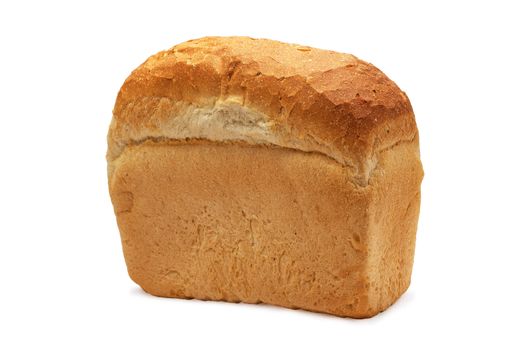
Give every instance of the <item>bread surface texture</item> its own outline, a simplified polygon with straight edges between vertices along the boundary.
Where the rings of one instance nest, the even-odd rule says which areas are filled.
[[[405,94],[379,70],[351,55],[262,39],[242,37],[206,37],[181,44],[152,56],[130,75],[118,94],[108,135],[108,168],[109,186],[130,277],[147,292],[158,296],[271,304],[357,318],[370,317],[387,308],[408,288],[412,269],[423,172],[419,158],[418,132],[410,103]]]

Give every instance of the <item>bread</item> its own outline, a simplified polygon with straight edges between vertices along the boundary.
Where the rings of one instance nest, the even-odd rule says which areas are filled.
[[[108,136],[108,166],[109,188],[122,240],[124,254],[130,277],[147,292],[157,296],[271,304],[357,318],[373,316],[390,306],[409,286],[413,260],[423,172],[419,156],[418,132],[410,102],[405,94],[377,68],[351,55],[274,41],[241,37],[207,37],[186,42],[152,56],[132,73],[119,91]]]

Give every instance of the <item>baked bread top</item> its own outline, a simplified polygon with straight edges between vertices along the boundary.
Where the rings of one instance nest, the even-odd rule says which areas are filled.
[[[205,37],[186,42],[152,56],[128,76],[118,95],[108,136],[108,160],[110,177],[112,172],[112,165],[127,145],[140,143],[149,140],[175,140],[204,139],[220,142],[247,142],[253,144],[271,145],[322,154],[349,168],[355,184],[365,187],[376,164],[376,153],[399,142],[417,138],[417,129],[411,105],[406,95],[376,67],[351,55],[269,40],[244,37]]]

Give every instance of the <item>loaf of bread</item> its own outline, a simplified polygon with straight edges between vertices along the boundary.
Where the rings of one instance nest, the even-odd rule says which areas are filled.
[[[125,259],[130,277],[147,292],[156,296],[251,303],[264,303],[357,318],[370,317],[388,308],[410,285],[420,201],[420,185],[423,175],[419,154],[418,133],[413,112],[407,96],[377,68],[351,55],[274,41],[241,37],[207,37],[186,42],[152,56],[133,72],[123,85],[118,95],[109,131],[107,160],[110,193],[120,231]]]

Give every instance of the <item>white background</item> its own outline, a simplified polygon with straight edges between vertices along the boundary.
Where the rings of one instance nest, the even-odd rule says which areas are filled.
[[[376,348],[436,348],[451,347],[524,348],[525,272],[524,102],[525,98],[524,12],[518,2],[419,2],[317,1],[313,2],[259,1],[218,1],[125,2],[117,3],[34,1],[0,2],[0,349],[45,349],[288,348]],[[116,94],[127,75],[151,54],[186,40],[207,35],[250,35],[351,53],[376,65],[406,91],[412,102],[420,130],[422,160],[426,171],[412,287],[392,308],[370,320],[354,320],[273,307],[155,298],[144,293],[128,278],[106,182],[105,139]]]

